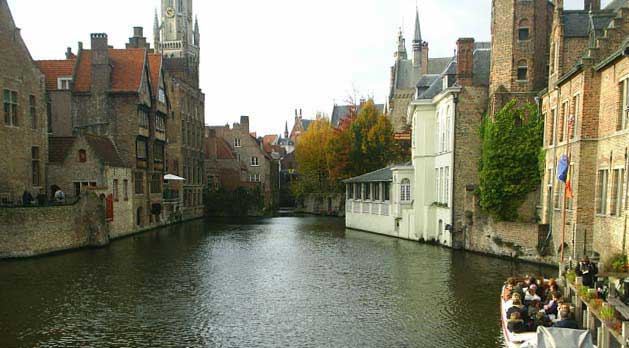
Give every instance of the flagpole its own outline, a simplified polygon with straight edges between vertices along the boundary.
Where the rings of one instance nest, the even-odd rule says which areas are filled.
[[[564,189],[562,211],[562,233],[561,256],[561,264],[565,263],[564,262],[565,256],[565,236],[567,208],[567,201],[568,185],[571,179],[571,156],[570,145],[571,147],[570,139],[573,131],[574,121],[574,116],[571,116],[568,123],[566,140],[567,144],[566,154],[568,161],[567,166],[568,164],[568,172],[566,181],[564,183]]]

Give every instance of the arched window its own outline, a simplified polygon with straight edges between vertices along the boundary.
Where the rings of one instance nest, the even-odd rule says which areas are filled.
[[[521,41],[528,40],[530,37],[530,25],[528,20],[527,19],[523,19],[519,22],[518,33],[518,39]]]
[[[518,62],[517,71],[517,80],[520,81],[527,81],[528,79],[528,65],[526,60],[521,60]]]
[[[79,162],[84,163],[88,160],[87,159],[86,150],[82,149],[81,148],[78,152],[78,158]]]
[[[401,201],[403,202],[407,202],[411,201],[411,184],[409,179],[403,179],[401,183]]]

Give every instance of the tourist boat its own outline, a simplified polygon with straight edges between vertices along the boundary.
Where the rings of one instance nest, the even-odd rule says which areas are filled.
[[[506,347],[511,348],[519,348],[527,343],[536,342],[536,338],[537,336],[536,332],[513,333],[509,331],[507,327],[507,323],[508,319],[506,313],[509,308],[505,308],[505,302],[500,295],[501,311],[501,315],[502,329],[506,345]],[[504,293],[504,286],[502,290],[501,294]]]

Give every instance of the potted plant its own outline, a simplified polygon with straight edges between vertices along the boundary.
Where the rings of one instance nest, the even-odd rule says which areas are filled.
[[[610,305],[606,305],[601,308],[599,312],[599,317],[608,327],[612,327],[612,322],[615,318],[616,313],[614,308]]]
[[[570,270],[566,273],[565,277],[569,284],[574,284],[576,280],[576,274],[574,270]]]
[[[588,305],[591,309],[595,311],[598,311],[602,308],[603,304],[603,300],[599,298],[594,298],[589,301]]]

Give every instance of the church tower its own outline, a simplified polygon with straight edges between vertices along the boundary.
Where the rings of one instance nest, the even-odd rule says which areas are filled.
[[[200,53],[200,34],[198,20],[194,17],[193,8],[193,0],[161,0],[161,24],[156,12],[154,27],[155,47],[164,57],[165,68],[170,72],[187,81],[198,88],[198,80]]]

